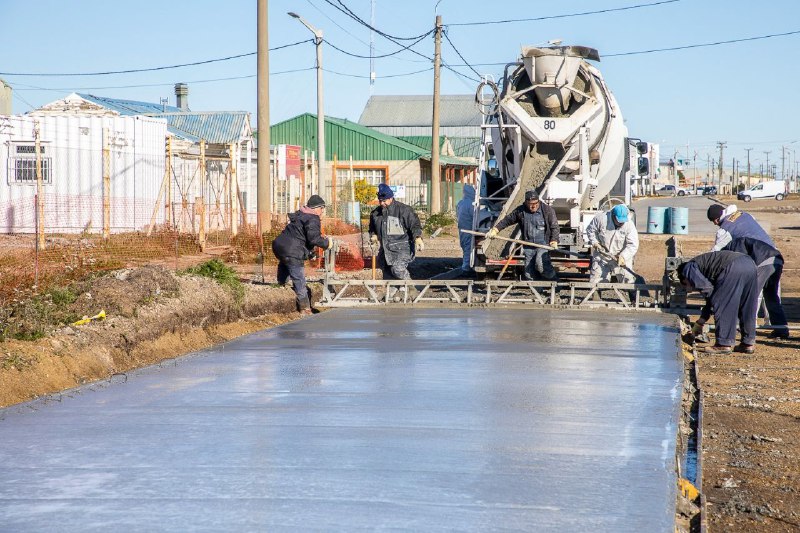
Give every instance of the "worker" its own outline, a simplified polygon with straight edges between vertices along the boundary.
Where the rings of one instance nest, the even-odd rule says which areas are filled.
[[[715,237],[715,241],[712,251],[718,251],[724,248],[732,239],[748,237],[760,240],[775,248],[775,244],[766,232],[749,213],[738,211],[737,206],[733,204],[723,208],[721,204],[712,204],[707,211],[707,216],[710,221],[719,227]]]
[[[784,261],[783,257],[779,250],[762,241],[752,238],[746,237],[735,239],[728,243],[723,250],[729,250],[746,254],[753,260],[757,268],[757,289],[761,294],[767,309],[770,323],[774,328],[768,338],[789,339],[789,333],[787,320],[780,296],[780,281],[783,269]]]
[[[689,291],[695,290],[702,293],[706,301],[699,318],[692,327],[692,335],[699,335],[713,312],[715,323],[716,344],[703,349],[707,353],[724,354],[733,351],[751,354],[755,352],[755,329],[758,291],[756,265],[750,257],[742,253],[727,250],[704,253],[679,266],[677,271],[680,282]],[[741,331],[741,343],[734,348],[737,329],[737,320]]]
[[[558,248],[560,230],[554,209],[550,206],[541,202],[538,192],[534,190],[530,190],[525,193],[524,202],[496,224],[485,236],[492,239],[502,230],[517,223],[521,231],[521,240],[540,245],[539,247],[523,245],[523,252],[525,260],[525,267],[524,276],[526,280],[543,280],[554,281],[558,279],[551,262],[548,248]]]
[[[636,277],[632,271],[634,258],[638,250],[639,244],[638,233],[634,223],[630,220],[629,211],[626,205],[618,204],[609,211],[600,213],[594,217],[587,227],[587,240],[592,249],[592,255],[590,271],[590,283],[596,284],[602,281],[610,281],[611,275],[618,275],[623,283],[635,283]]]
[[[279,262],[277,273],[277,282],[283,286],[291,277],[296,298],[296,306],[298,311],[304,315],[312,314],[310,302],[311,292],[306,283],[304,261],[311,257],[316,247],[329,250],[333,245],[333,240],[321,235],[321,218],[326,206],[325,202],[319,195],[312,195],[306,204],[297,211],[288,215],[289,221],[283,231],[272,243],[272,249]]]
[[[379,206],[372,210],[370,214],[369,231],[371,244],[379,249],[378,258],[383,274],[383,279],[411,279],[408,269],[408,264],[415,258],[415,252],[420,252],[424,250],[424,243],[422,239],[422,227],[418,216],[411,207],[394,199],[394,194],[391,188],[385,184],[379,184],[377,192]]]
[[[473,186],[469,184],[464,184],[462,199],[456,204],[457,226],[459,230],[473,230],[474,208],[475,190]],[[469,234],[459,231],[459,238],[462,251],[462,262],[461,269],[464,273],[468,273],[472,270],[470,266],[470,262],[473,240],[473,236]]]

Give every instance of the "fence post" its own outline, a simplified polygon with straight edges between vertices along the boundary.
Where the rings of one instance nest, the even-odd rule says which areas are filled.
[[[165,223],[167,227],[171,227],[172,223],[172,203],[171,188],[172,166],[172,154],[171,137],[167,135],[166,142],[166,157],[165,174],[166,190],[165,213]]]
[[[102,133],[102,139],[103,145],[102,149],[103,169],[103,237],[105,240],[109,239],[110,233],[110,153],[108,128],[103,128]]]
[[[198,240],[201,248],[204,252],[206,241],[205,198],[206,182],[207,178],[205,152],[205,140],[200,140],[200,188],[201,194],[199,198],[196,198],[196,205],[198,205],[199,211],[199,231]]]
[[[45,247],[44,216],[44,201],[42,167],[41,148],[39,122],[35,120],[34,126],[36,164],[37,200],[36,204],[37,228],[37,248],[43,250]]]
[[[237,143],[230,143],[230,194],[229,198],[231,218],[231,232],[234,237],[238,234],[239,213],[238,212],[238,181],[236,165],[237,161]]]
[[[334,155],[334,161],[332,167],[332,196],[333,214],[334,218],[337,218],[337,196],[336,192],[337,178],[336,173],[337,175],[338,158],[336,152]]]

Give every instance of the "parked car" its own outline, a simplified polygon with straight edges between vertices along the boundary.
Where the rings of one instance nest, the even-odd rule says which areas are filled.
[[[681,187],[677,187],[677,188],[673,185],[665,185],[656,191],[657,196],[685,196],[691,193],[688,189]]]
[[[717,187],[715,186],[706,186],[702,188],[702,194],[705,195],[713,195],[717,194]]]
[[[785,198],[786,190],[785,182],[781,180],[773,180],[759,183],[750,188],[740,192],[737,195],[737,199],[749,202],[753,199],[764,198],[774,198],[779,201],[783,200]]]

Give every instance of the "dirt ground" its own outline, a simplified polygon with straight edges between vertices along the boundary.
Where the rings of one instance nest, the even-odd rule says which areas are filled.
[[[8,340],[0,343],[0,407],[100,380],[298,318],[291,289],[245,282],[245,299],[238,302],[229,291],[208,278],[174,275],[172,264],[154,262],[152,266],[121,271],[98,280],[71,305],[82,314],[91,315],[104,307],[109,318],[82,326],[66,326],[36,341]],[[721,356],[697,355],[699,374],[705,401],[703,416],[702,491],[707,501],[706,516],[710,531],[741,532],[761,531],[766,532],[800,531],[800,331],[793,331],[791,340],[772,341],[759,331],[756,355],[737,354]],[[782,286],[784,302],[791,326],[800,326],[800,198],[779,202],[768,200],[738,206],[770,224],[771,232],[786,261]],[[449,228],[436,238],[426,239],[427,249],[411,267],[413,277],[426,278],[461,264],[456,229]],[[642,235],[635,269],[650,282],[659,283],[663,274],[667,235]],[[688,258],[709,249],[714,236],[676,236],[680,253]],[[243,280],[261,279],[255,267],[237,268]],[[320,271],[308,269],[309,279],[320,278]],[[266,270],[267,282],[275,276],[273,267]],[[204,258],[186,258],[194,263]]]

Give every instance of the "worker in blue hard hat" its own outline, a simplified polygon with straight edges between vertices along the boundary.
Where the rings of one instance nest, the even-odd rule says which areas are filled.
[[[638,250],[639,244],[638,233],[629,213],[627,206],[620,204],[615,206],[609,211],[600,212],[587,226],[587,242],[592,248],[592,258],[590,274],[590,283],[598,283],[604,281],[610,281],[612,274],[617,275],[622,283],[634,283],[636,278],[632,271],[634,258]]]

